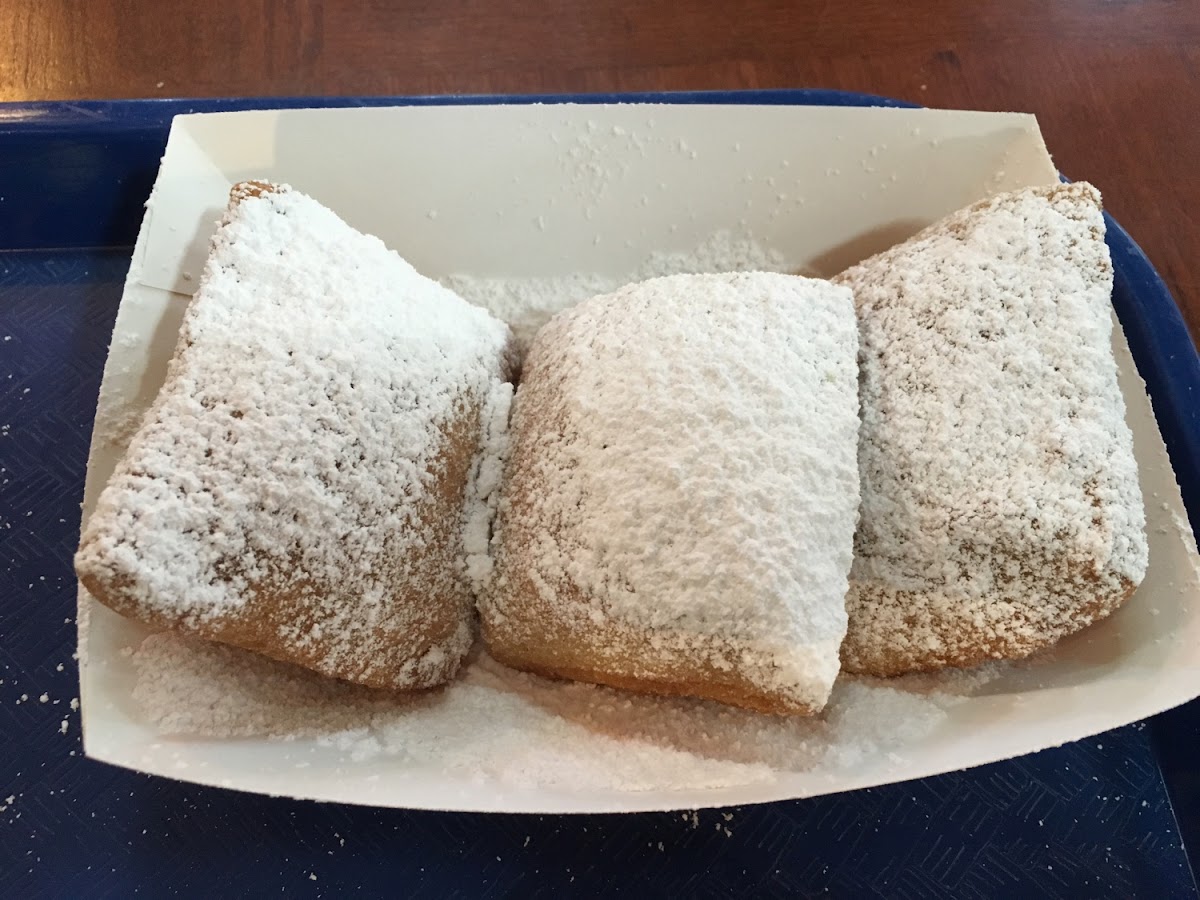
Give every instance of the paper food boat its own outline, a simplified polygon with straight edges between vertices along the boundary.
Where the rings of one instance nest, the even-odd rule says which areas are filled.
[[[180,320],[231,185],[248,177],[287,182],[314,196],[360,230],[378,235],[425,274],[521,277],[591,273],[616,280],[637,270],[650,253],[687,252],[721,231],[750,236],[797,267],[824,276],[903,239],[942,215],[996,192],[1052,182],[1057,177],[1034,118],[1025,115],[921,110],[726,105],[567,104],[254,111],[177,117],[133,257],[101,390],[87,480],[85,517],[162,380]],[[1046,748],[1138,720],[1200,695],[1200,590],[1194,541],[1147,396],[1118,326],[1113,339],[1147,507],[1150,572],[1135,597],[1115,615],[1036,660],[974,679],[953,674],[886,685],[858,683],[836,695],[825,719],[795,727],[687,701],[644,701],[615,692],[511,679],[477,663],[475,677],[427,699],[421,716],[343,721],[336,734],[279,738],[164,735],[133,696],[143,628],[80,596],[79,634],[84,740],[88,756],[144,772],[269,794],[395,807],[554,812],[672,809],[757,802],[841,791],[955,770]],[[220,706],[237,674],[198,657],[153,677],[214,679],[206,692],[180,693],[180,720],[189,721],[188,702]],[[505,703],[535,707],[540,729],[526,734],[521,716],[504,718]],[[451,728],[444,707],[461,701],[475,691]],[[855,728],[889,738],[856,745]],[[954,700],[930,707],[927,692]]]

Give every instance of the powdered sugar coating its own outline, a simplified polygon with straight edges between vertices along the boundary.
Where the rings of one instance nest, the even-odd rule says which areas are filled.
[[[240,196],[219,227],[199,290],[187,310],[167,380],[100,499],[83,535],[76,565],[89,588],[128,614],[207,635],[234,633],[253,617],[255,634],[239,637],[264,652],[301,662],[327,674],[396,687],[423,686],[449,676],[472,641],[464,527],[485,528],[492,477],[464,489],[469,471],[491,473],[501,448],[510,386],[502,383],[508,328],[415,270],[378,240],[358,233],[313,199],[284,187]],[[479,460],[481,423],[489,434]],[[263,611],[278,602],[280,614]]]
[[[512,383],[495,381],[492,385],[483,405],[481,414],[482,434],[479,451],[476,455],[467,492],[467,508],[463,536],[467,576],[475,593],[483,591],[493,571],[493,562],[490,545],[491,534],[500,495],[500,486],[509,447],[508,426],[513,398]]]
[[[849,599],[850,629],[842,655],[851,669],[885,673],[1025,655],[1111,612],[1143,577],[1147,563],[1143,504],[1110,342],[1112,274],[1097,190],[1079,182],[1004,194],[953,215],[906,242],[852,268],[835,279],[854,290],[861,334],[861,390],[863,425],[860,458],[863,499]]]
[[[850,292],[821,281],[767,273],[668,276],[636,284],[558,314],[538,335],[529,352],[514,410],[512,456],[496,525],[496,581],[480,601],[491,647],[548,640],[558,627],[586,641],[593,631],[605,636],[611,655],[603,664],[624,680],[654,679],[674,666],[732,672],[793,710],[822,708],[838,670],[837,651],[845,629],[844,600],[858,499],[855,453],[858,429],[855,357],[857,338]]]

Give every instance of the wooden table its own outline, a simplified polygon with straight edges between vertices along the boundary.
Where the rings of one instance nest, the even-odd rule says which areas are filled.
[[[1108,207],[1139,241],[1174,292],[1195,337],[1200,336],[1200,119],[1200,3],[1193,0],[875,0],[807,2],[702,0],[672,4],[641,0],[546,0],[407,0],[323,3],[319,0],[87,0],[0,0],[0,100],[262,95],[592,92],[787,87],[831,87],[884,94],[939,107],[1036,112],[1055,160],[1066,175],[1091,180],[1103,190]]]

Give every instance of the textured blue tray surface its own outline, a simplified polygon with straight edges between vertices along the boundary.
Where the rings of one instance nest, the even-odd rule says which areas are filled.
[[[129,251],[82,249],[132,240],[173,113],[197,106],[208,109],[282,104],[278,101],[168,102],[0,108],[0,248],[77,248],[0,255],[0,896],[257,896],[281,892],[334,897],[351,892],[406,896],[646,895],[920,897],[1050,896],[1189,897],[1197,896],[1159,763],[1162,759],[1187,815],[1195,815],[1198,794],[1192,759],[1198,719],[1191,707],[1083,742],[979,769],[851,794],[696,814],[561,817],[484,815],[376,810],[244,795],[125,772],[81,757],[78,715],[69,706],[78,691],[73,651],[75,586],[71,566],[95,399]],[[1127,236],[1115,228],[1110,239],[1119,273],[1114,301],[1164,424],[1185,490],[1195,489],[1194,410],[1185,403],[1196,382],[1197,359],[1168,294]],[[846,98],[817,92],[769,92],[744,95],[686,95],[687,101],[835,102]]]

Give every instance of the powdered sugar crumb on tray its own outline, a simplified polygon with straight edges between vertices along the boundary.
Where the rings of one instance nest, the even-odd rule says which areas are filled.
[[[1098,191],[1083,182],[1005,193],[953,214],[905,242],[851,268],[834,279],[855,289],[861,332],[862,506],[848,606],[851,624],[841,653],[850,670],[883,674],[1032,653],[1112,612],[1143,578],[1147,564],[1143,501],[1110,340],[1112,273]]]
[[[538,329],[556,313],[590,297],[611,292],[628,283],[667,275],[687,273],[717,273],[741,271],[787,271],[790,267],[781,253],[763,247],[750,239],[727,231],[717,231],[689,252],[652,253],[637,270],[622,278],[590,273],[579,273],[555,277],[481,277],[464,274],[452,274],[442,279],[443,283],[470,302],[486,309],[499,318],[508,322],[520,344],[526,347]]]
[[[702,700],[645,696],[587,684],[553,680],[511,670],[480,654],[449,687],[412,695],[386,693],[343,683],[233,648],[169,632],[148,637],[132,658],[138,673],[134,696],[146,717],[165,735],[212,738],[307,739],[339,754],[346,765],[389,758],[402,767],[431,767],[464,777],[492,779],[506,786],[632,791],[706,789],[770,782],[782,771],[849,771],[866,759],[902,753],[905,745],[935,732],[967,693],[989,680],[989,673],[976,673],[960,692],[951,679],[937,689],[928,684],[853,678],[839,679],[827,713],[810,718],[768,716]]]

